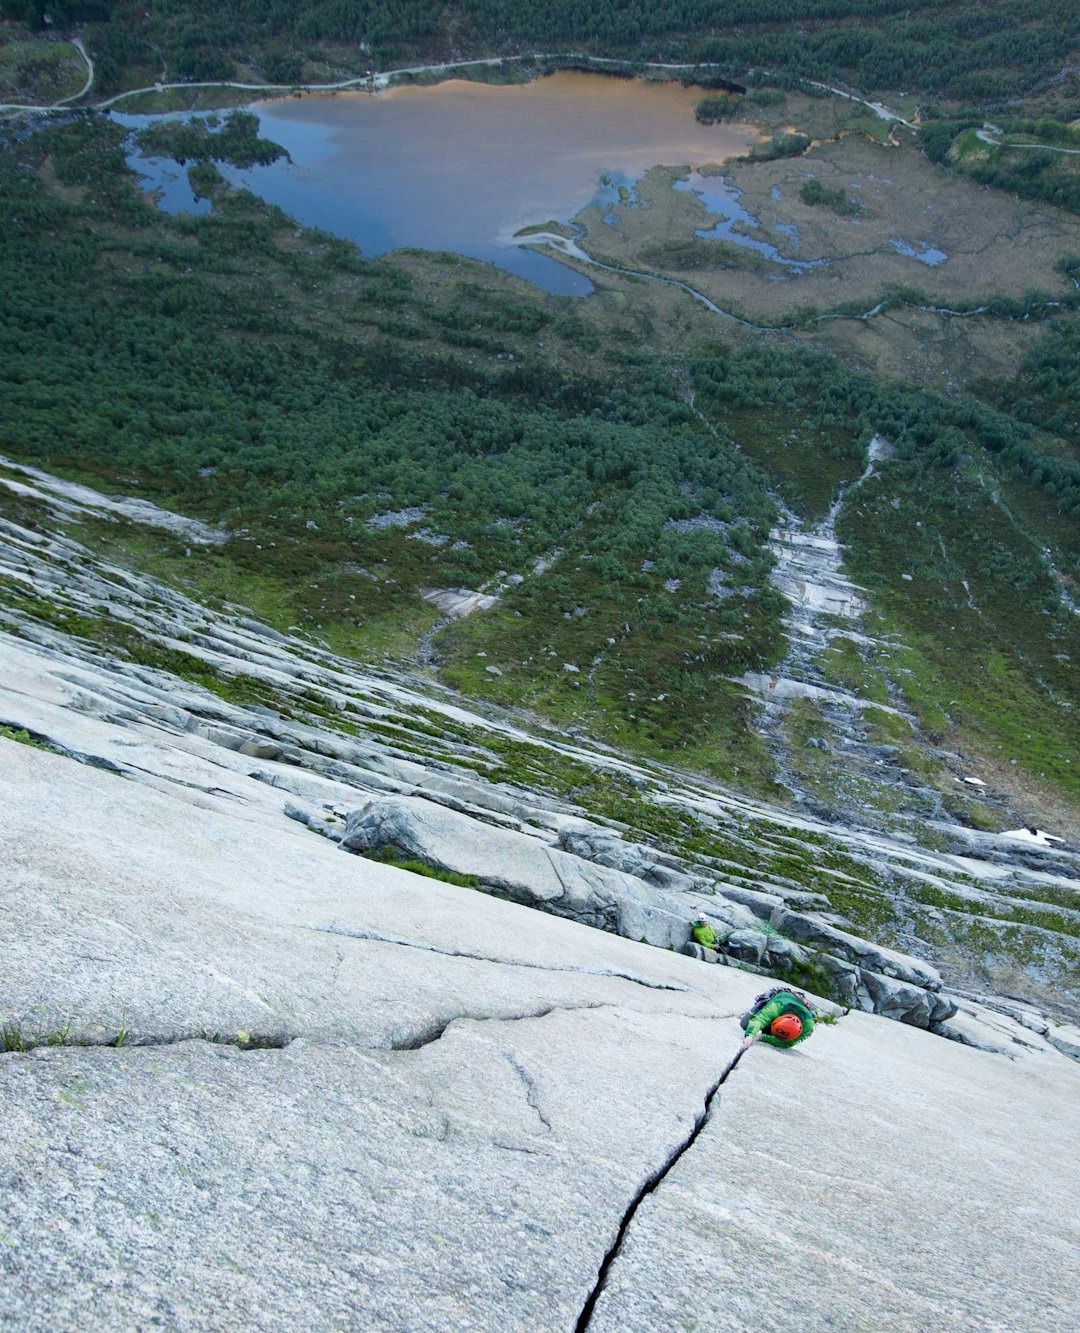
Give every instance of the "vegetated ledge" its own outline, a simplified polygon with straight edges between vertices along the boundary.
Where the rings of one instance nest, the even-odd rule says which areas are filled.
[[[266,785],[294,795],[304,823],[332,836],[329,816],[351,850],[379,853],[381,844],[481,890],[632,938],[688,952],[689,918],[704,910],[724,940],[721,961],[937,1031],[952,1003],[925,965],[859,939],[840,890],[884,893],[896,875],[956,879],[956,869],[942,856],[853,830],[829,832],[807,821],[792,839],[780,812],[671,771],[661,774],[615,754],[588,752],[567,736],[523,739],[496,716],[464,721],[453,699],[429,697],[417,680],[365,673],[346,660],[228,611],[215,611],[142,574],[117,575],[86,548],[61,537],[43,538],[11,521],[3,544],[17,576],[5,615],[14,637],[0,636],[0,653],[27,682],[3,707],[13,729],[139,783],[185,786],[214,799],[264,804]],[[138,767],[130,766],[132,730],[147,738]],[[826,866],[843,872],[839,883],[822,879]],[[529,759],[524,766],[510,761],[519,744]],[[393,743],[378,718],[396,721]],[[47,698],[30,681],[50,682]],[[174,763],[179,745],[189,770]],[[602,790],[587,780],[603,771]]]
[[[111,1049],[173,1046],[192,1041],[203,1041],[213,1045],[229,1046],[244,1051],[284,1049],[297,1039],[297,1034],[277,1032],[251,1032],[240,1029],[229,1031],[197,1029],[164,1033],[122,1026],[109,1030],[94,1028],[81,1029],[73,1024],[50,1028],[32,1028],[10,1021],[0,1026],[0,1055],[24,1054],[43,1049]]]
[[[167,1031],[122,1027],[105,1030],[94,1027],[80,1028],[74,1023],[52,1028],[33,1028],[9,1021],[0,1026],[0,1056],[24,1054],[45,1050],[76,1049],[102,1050],[160,1048],[198,1042],[245,1051],[283,1050],[300,1040],[363,1049],[373,1053],[416,1051],[440,1041],[454,1025],[463,1022],[502,1024],[541,1020],[555,1013],[620,1009],[620,1005],[605,1001],[567,1004],[549,1003],[524,1008],[519,1012],[473,1012],[465,1009],[417,1024],[411,1033],[388,1040],[362,1041],[352,1037],[319,1031],[308,1036],[299,1032],[196,1028]],[[721,1018],[732,1018],[731,1014],[716,1015]]]

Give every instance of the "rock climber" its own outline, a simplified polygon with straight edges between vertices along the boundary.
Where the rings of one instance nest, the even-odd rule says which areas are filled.
[[[777,987],[757,997],[749,1011],[740,1018],[740,1025],[747,1034],[742,1044],[745,1050],[758,1039],[777,1047],[788,1049],[809,1037],[814,1029],[814,1014],[807,998],[799,992],[784,987]]]
[[[700,916],[692,925],[692,935],[694,942],[708,949],[719,950],[719,941],[715,931],[704,916]]]

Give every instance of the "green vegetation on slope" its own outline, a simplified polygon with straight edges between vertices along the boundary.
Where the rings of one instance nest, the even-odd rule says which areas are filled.
[[[856,500],[842,512],[840,530],[853,574],[869,588],[885,628],[899,637],[890,651],[890,669],[932,739],[945,744],[958,734],[993,766],[1013,765],[1073,797],[1080,795],[1080,721],[1075,706],[1076,617],[1063,603],[1059,585],[1044,558],[1040,532],[1017,520],[1008,500],[1030,486],[1021,477],[988,483],[972,460],[946,472],[915,459],[892,461],[859,489]]]
[[[305,230],[249,194],[217,184],[208,217],[162,216],[132,188],[117,127],[90,118],[9,143],[1,159],[6,305],[0,316],[0,371],[7,408],[0,448],[89,480],[152,496],[227,527],[224,547],[194,551],[158,536],[130,555],[223,599],[244,601],[274,624],[300,627],[355,655],[410,655],[440,615],[421,593],[462,587],[501,593],[500,607],[442,630],[433,643],[448,680],[477,695],[535,707],[636,749],[768,787],[770,766],[748,704],[730,678],[780,661],[782,600],[769,584],[768,530],[777,512],[770,485],[806,519],[821,517],[840,485],[863,472],[866,440],[878,430],[897,447],[897,460],[862,493],[847,529],[854,569],[914,657],[894,680],[935,736],[961,743],[965,735],[1061,790],[1074,791],[1072,723],[1051,720],[1076,694],[1065,674],[1072,622],[1061,619],[1058,577],[1076,578],[1078,557],[1064,535],[1080,512],[1080,469],[1035,410],[934,396],[853,373],[832,359],[762,339],[687,348],[654,329],[646,301],[614,320],[607,306],[552,297],[454,256],[365,259],[348,243]],[[1052,361],[1061,333],[1053,324],[1025,375]],[[1040,542],[1059,552],[1060,576],[1042,561]],[[942,576],[932,561],[940,549],[957,553]],[[952,632],[954,605],[972,629]],[[925,547],[927,572],[908,565]],[[1048,386],[1068,376],[1046,369]]]
[[[35,38],[21,40],[17,38],[0,44],[0,101],[12,100],[32,104],[49,104],[58,99],[76,94],[85,82],[86,66],[75,47],[68,43]]]
[[[297,246],[292,223],[243,192],[223,192],[209,218],[162,218],[131,189],[114,128],[89,122],[39,135],[3,160],[9,237],[3,373],[8,410],[2,447],[92,477],[109,477],[225,524],[235,534],[222,550],[192,558],[212,579],[227,565],[236,577],[235,596],[252,580],[258,606],[272,585],[292,591],[278,619],[322,633],[342,623],[353,631],[351,648],[405,647],[395,636],[402,628],[415,639],[437,616],[418,596],[424,588],[481,586],[508,570],[525,580],[513,595],[523,631],[551,636],[562,660],[596,655],[616,618],[636,626],[635,676],[650,695],[667,694],[670,714],[700,723],[701,672],[735,675],[777,653],[780,608],[760,552],[775,510],[762,481],[734,447],[708,436],[660,365],[640,364],[625,384],[567,377],[537,355],[508,357],[538,336],[575,347],[585,336],[566,300],[511,296],[503,280],[490,290],[462,280],[436,304],[422,303],[405,267],[362,259],[352,247],[318,235]],[[755,557],[732,606],[709,601],[709,572],[728,564],[736,540]],[[76,203],[49,193],[33,168],[47,156],[62,185],[86,185],[94,194]],[[718,649],[691,664],[681,644],[680,629],[690,624]],[[701,531],[680,526],[704,511],[714,523]],[[573,613],[584,596],[592,611],[579,628]],[[634,708],[615,694],[603,711]],[[664,586],[679,572],[679,597]]]
[[[1080,212],[1080,130],[1073,124],[1051,119],[1006,119],[985,130],[981,115],[958,120],[932,120],[920,128],[920,141],[928,156],[979,181],[1017,195]]]

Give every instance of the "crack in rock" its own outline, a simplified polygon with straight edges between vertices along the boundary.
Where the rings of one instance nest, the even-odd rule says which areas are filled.
[[[702,1109],[696,1117],[690,1133],[669,1155],[662,1165],[648,1176],[631,1200],[622,1218],[614,1239],[601,1262],[596,1280],[583,1305],[575,1327],[575,1333],[585,1333],[590,1325],[597,1301],[605,1287],[612,1265],[620,1253],[625,1237],[642,1202],[660,1186],[678,1162],[693,1145],[709,1120],[715,1096],[735,1068],[744,1053],[742,1046],[707,1092]]]
[[[506,1058],[521,1082],[525,1090],[527,1104],[536,1114],[541,1123],[548,1132],[552,1130],[551,1122],[540,1107],[535,1081],[519,1060],[515,1056],[508,1054]]]
[[[508,1023],[545,1018],[556,1012],[576,1012],[592,1010],[618,1008],[619,1006],[603,1003],[564,1005],[554,1004],[509,1015],[460,1013],[445,1019],[436,1020],[411,1036],[394,1043],[388,1048],[394,1051],[415,1051],[440,1040],[451,1026],[461,1021],[472,1021],[478,1023]],[[544,1119],[537,1107],[533,1106],[540,1118]],[[544,1120],[550,1130],[550,1124]]]
[[[501,966],[611,978],[624,980],[648,989],[687,994],[698,993],[691,988],[670,984],[654,982],[628,973],[578,967],[554,966],[522,960],[504,959],[483,954],[447,948],[397,937],[383,935],[373,931],[354,930],[336,926],[300,926],[299,929],[360,940],[416,949],[450,957],[496,964]]]
[[[178,1045],[193,1041],[202,1041],[215,1046],[227,1046],[244,1052],[260,1050],[283,1050],[298,1039],[298,1034],[249,1032],[245,1031],[209,1033],[205,1030],[168,1034],[152,1034],[130,1033],[123,1029],[112,1039],[95,1039],[89,1036],[73,1035],[65,1031],[25,1036],[13,1024],[0,1029],[0,1057],[31,1053],[35,1051],[71,1049],[104,1050],[158,1048]]]

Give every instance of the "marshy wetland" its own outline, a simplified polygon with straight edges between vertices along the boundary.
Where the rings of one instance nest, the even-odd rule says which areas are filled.
[[[459,254],[491,263],[553,294],[582,297],[632,281],[623,270],[683,284],[744,324],[821,346],[866,369],[946,391],[978,376],[1013,371],[1031,341],[1031,330],[1014,327],[1003,341],[999,324],[980,318],[991,301],[1052,300],[1075,285],[1062,269],[1064,259],[1080,253],[1080,220],[1056,207],[1007,195],[928,161],[908,128],[875,114],[864,104],[801,91],[744,99],[738,122],[699,123],[693,113],[703,91],[671,79],[630,79],[563,70],[528,83],[500,85],[461,81],[255,103],[261,133],[288,153],[271,165],[219,166],[229,185],[248,188],[301,223],[353,241],[369,256],[409,248]],[[196,196],[180,163],[135,152],[130,159],[166,211],[208,212],[211,201]],[[683,291],[654,291],[649,302],[694,304]],[[154,116],[117,116],[132,130],[160,121]],[[701,305],[678,318],[709,326]]]

